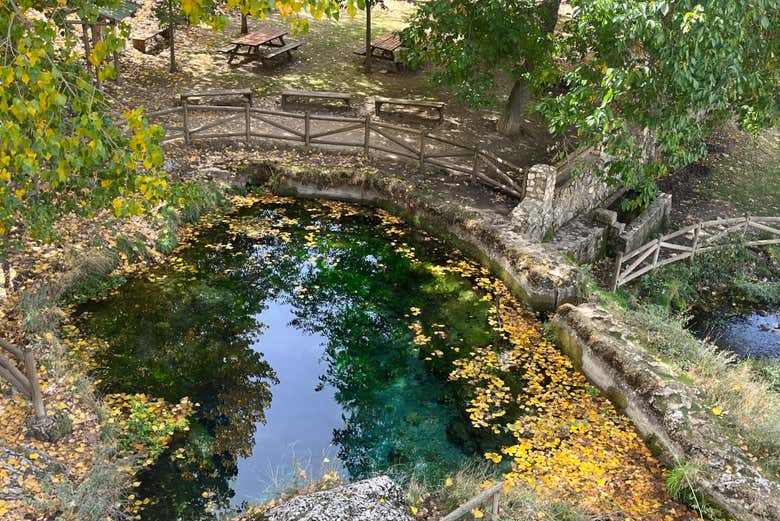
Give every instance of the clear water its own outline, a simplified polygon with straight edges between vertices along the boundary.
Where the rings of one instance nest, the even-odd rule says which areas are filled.
[[[728,315],[709,317],[694,326],[700,335],[711,339],[718,347],[732,351],[741,357],[780,359],[780,307],[761,312],[754,312],[736,315]]]
[[[352,479],[387,471],[439,480],[464,462],[498,446],[500,440],[474,432],[462,411],[463,395],[447,378],[451,359],[427,360],[417,351],[409,325],[418,307],[426,323],[441,323],[441,335],[434,343],[470,347],[503,342],[488,325],[488,304],[468,279],[435,269],[463,257],[443,242],[373,210],[326,202],[290,202],[271,198],[213,223],[177,252],[172,262],[128,283],[106,299],[81,305],[76,323],[83,333],[103,338],[109,346],[96,354],[96,375],[104,392],[145,393],[175,402],[186,396],[199,404],[190,432],[179,434],[170,450],[140,476],[139,496],[153,501],[143,512],[144,520],[210,520],[218,511],[264,499],[303,470],[314,478],[333,468]],[[174,458],[174,450],[184,448],[185,458]]]

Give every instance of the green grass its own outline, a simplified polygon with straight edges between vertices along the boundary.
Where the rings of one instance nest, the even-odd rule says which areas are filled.
[[[675,500],[688,505],[693,509],[700,514],[701,518],[711,521],[725,521],[730,519],[727,515],[708,501],[694,485],[697,481],[700,468],[694,464],[689,462],[675,465],[669,472],[666,482],[667,488],[670,494]]]

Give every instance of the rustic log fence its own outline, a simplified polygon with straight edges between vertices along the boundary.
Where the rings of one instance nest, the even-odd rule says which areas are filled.
[[[392,158],[414,163],[422,170],[429,166],[446,170],[455,175],[468,177],[507,195],[520,200],[525,197],[526,177],[524,170],[478,147],[468,145],[421,130],[377,121],[370,114],[363,117],[335,116],[254,108],[248,102],[241,106],[208,105],[192,104],[185,100],[182,105],[146,114],[149,119],[166,129],[165,142],[181,140],[188,145],[198,139],[237,138],[249,142],[253,139],[276,140],[302,144],[306,152],[315,146],[357,149],[368,158],[372,152],[379,152]]]
[[[457,521],[469,514],[475,509],[490,501],[491,506],[490,511],[486,516],[487,519],[498,521],[500,498],[504,483],[500,482],[483,491],[469,500],[465,503],[441,519],[441,521]]]
[[[697,254],[715,250],[730,244],[729,237],[737,235],[745,246],[756,246],[780,244],[780,217],[765,217],[745,216],[746,217],[710,220],[687,226],[649,242],[629,252],[618,254],[615,263],[611,286],[612,291],[645,274],[659,268],[686,259],[694,259]]]
[[[28,348],[19,348],[4,340],[0,339],[0,376],[11,384],[19,393],[32,402],[35,418],[41,420],[47,418],[43,401],[43,396],[33,352]],[[8,353],[7,357],[3,351]]]

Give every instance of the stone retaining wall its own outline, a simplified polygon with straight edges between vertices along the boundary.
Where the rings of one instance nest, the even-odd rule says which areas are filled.
[[[615,241],[614,248],[616,252],[628,252],[633,250],[646,243],[653,235],[667,226],[671,210],[672,200],[671,194],[661,193],[642,213],[637,219],[627,224]]]
[[[531,167],[527,174],[526,196],[512,212],[512,218],[518,229],[529,240],[540,241],[549,234],[557,230],[572,219],[587,213],[600,206],[616,192],[616,188],[606,183],[593,173],[592,167],[576,174],[560,186],[555,186],[560,174],[554,166],[538,164]]]
[[[661,459],[671,466],[678,461],[697,461],[703,466],[695,484],[713,503],[741,520],[762,521],[780,521],[780,486],[761,475],[750,462],[746,454],[719,434],[708,408],[701,401],[694,389],[682,382],[679,374],[670,366],[653,358],[642,346],[637,344],[630,328],[617,320],[605,310],[591,303],[575,306],[567,304],[559,308],[552,322],[561,347],[583,373],[630,418],[650,447],[660,452]]]

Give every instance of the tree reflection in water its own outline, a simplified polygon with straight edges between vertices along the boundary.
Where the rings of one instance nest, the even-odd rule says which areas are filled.
[[[262,357],[264,329],[259,316],[276,305],[291,308],[294,319],[287,325],[326,342],[321,351],[323,373],[312,375],[311,386],[334,387],[345,425],[332,433],[341,463],[354,479],[390,469],[437,478],[459,466],[468,453],[483,449],[483,441],[475,438],[462,412],[457,390],[447,379],[448,355],[428,360],[414,347],[410,309],[425,308],[426,321],[441,324],[441,334],[431,342],[442,347],[484,345],[499,341],[487,326],[487,307],[466,280],[430,268],[445,264],[452,255],[447,245],[418,230],[403,227],[386,213],[330,202],[292,202],[271,198],[213,225],[175,254],[173,261],[145,278],[130,281],[109,299],[81,306],[80,330],[105,339],[109,347],[98,354],[96,376],[106,392],[142,392],[174,402],[186,396],[200,405],[191,429],[141,477],[139,495],[154,500],[144,512],[145,519],[210,519],[213,511],[244,499],[233,497],[238,460],[265,449],[254,445],[256,429],[264,429],[265,411],[271,405],[275,371]],[[296,407],[275,402],[274,407]]]

